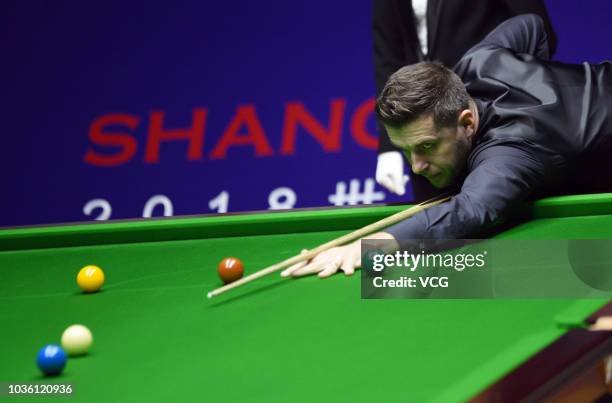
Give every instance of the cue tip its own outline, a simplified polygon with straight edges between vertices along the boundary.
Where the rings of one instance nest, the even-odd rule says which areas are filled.
[[[207,295],[207,299],[212,299],[214,295],[212,292],[208,292]]]

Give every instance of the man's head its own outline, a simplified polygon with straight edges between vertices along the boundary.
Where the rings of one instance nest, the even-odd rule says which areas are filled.
[[[465,168],[467,159],[472,146],[472,140],[477,130],[478,120],[477,112],[460,78],[454,73],[440,64],[431,62],[423,62],[401,68],[390,77],[377,100],[377,115],[387,129],[391,142],[402,150],[410,163],[415,174],[423,175],[436,187],[445,187],[452,183]]]

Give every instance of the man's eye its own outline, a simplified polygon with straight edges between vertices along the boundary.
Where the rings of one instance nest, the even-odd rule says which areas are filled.
[[[424,143],[420,145],[420,148],[425,151],[427,151],[431,150],[434,146],[434,144],[432,143]]]

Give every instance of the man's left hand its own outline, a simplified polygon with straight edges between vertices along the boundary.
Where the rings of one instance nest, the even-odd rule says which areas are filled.
[[[325,278],[334,274],[339,270],[343,271],[347,276],[354,274],[356,268],[361,267],[361,247],[360,240],[346,245],[332,248],[317,255],[313,259],[296,264],[281,272],[282,277],[298,277],[318,273],[319,278]]]

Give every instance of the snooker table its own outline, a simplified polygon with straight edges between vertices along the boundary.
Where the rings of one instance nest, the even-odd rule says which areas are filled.
[[[0,229],[0,382],[73,383],[74,391],[70,401],[108,402],[163,401],[267,402],[276,401],[318,402],[427,401],[540,401],[543,396],[575,399],[587,386],[574,387],[590,374],[586,383],[598,383],[603,358],[611,351],[611,332],[589,332],[579,324],[612,311],[607,300],[477,299],[435,300],[431,299],[361,300],[359,276],[337,275],[323,281],[314,276],[290,281],[273,274],[208,301],[205,293],[221,285],[215,269],[222,257],[237,256],[244,262],[248,274],[394,213],[407,206],[373,206],[327,209],[125,221]],[[519,239],[612,239],[612,194],[553,197],[524,205],[528,218],[496,236]],[[94,334],[94,345],[86,357],[70,358],[62,375],[44,379],[35,365],[36,352],[46,343],[58,343],[63,329],[74,323],[86,324]],[[106,283],[99,293],[81,294],[74,281],[79,268],[88,264],[100,265],[106,273]],[[595,386],[599,394],[606,393],[604,381]],[[29,400],[24,395],[13,400]]]

